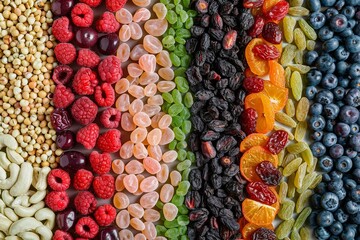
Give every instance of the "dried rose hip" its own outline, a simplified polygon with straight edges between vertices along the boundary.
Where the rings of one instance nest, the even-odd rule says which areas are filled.
[[[243,6],[246,8],[256,8],[262,6],[264,2],[264,0],[244,0],[243,2]]]
[[[270,11],[265,14],[265,16],[268,20],[275,21],[279,21],[283,19],[286,15],[288,13],[289,7],[289,3],[286,1],[284,0],[280,0],[275,6],[270,9]]]
[[[243,82],[243,87],[249,94],[252,93],[257,93],[263,91],[264,87],[264,80],[260,78],[256,77],[246,77]]]
[[[240,117],[240,121],[242,130],[248,135],[255,132],[258,115],[255,109],[251,108],[247,108],[249,109],[244,110]]]
[[[275,240],[276,238],[276,234],[272,230],[265,228],[258,228],[252,235],[252,240]]]
[[[253,25],[248,31],[248,35],[252,37],[255,37],[259,35],[263,32],[264,24],[265,26],[265,21],[263,17],[259,16],[255,16],[254,20],[254,24]]]
[[[272,45],[263,44],[259,44],[255,46],[254,47],[252,50],[255,55],[264,60],[272,60],[276,59],[280,57],[280,53],[276,47]]]
[[[275,186],[279,185],[282,178],[282,174],[281,173],[271,162],[267,161],[263,161],[256,166],[255,170],[257,174],[263,182],[267,185],[271,186]]]
[[[277,199],[276,195],[270,190],[269,186],[261,182],[250,182],[246,187],[247,192],[250,196],[251,199],[258,201],[262,203],[270,205],[276,203]]]
[[[288,134],[286,131],[282,130],[278,130],[271,134],[271,135],[267,142],[266,147],[272,154],[277,154],[281,152],[281,150],[283,150],[287,143],[288,139]]]
[[[263,38],[267,41],[274,44],[278,44],[281,43],[282,39],[282,32],[280,28],[277,23],[271,22],[267,22],[264,27],[263,25],[262,34]]]
[[[235,44],[237,36],[237,31],[233,30],[229,30],[231,31],[227,32],[223,39],[222,45],[224,49],[228,50],[232,48]]]

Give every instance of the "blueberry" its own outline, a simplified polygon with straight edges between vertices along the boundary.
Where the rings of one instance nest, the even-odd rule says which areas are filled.
[[[343,176],[343,173],[342,173],[338,171],[333,171],[329,173],[330,176],[333,181],[342,180]]]
[[[333,74],[327,74],[324,76],[323,77],[321,81],[321,86],[325,89],[331,90],[332,89],[336,87],[338,83],[338,78]]]
[[[339,82],[339,86],[344,87],[342,88],[347,88],[349,86],[350,80],[346,77],[339,77],[338,75]]]
[[[332,17],[331,17],[329,22],[330,28],[332,31],[336,32],[340,32],[344,31],[347,27],[348,21],[347,23],[347,18],[342,14],[337,14]]]
[[[345,173],[350,171],[352,167],[352,161],[349,157],[345,156],[341,156],[336,162],[335,166],[338,171]]]
[[[342,235],[340,235],[342,239],[351,240],[355,238],[356,234],[356,228],[348,227],[350,226],[345,226],[344,231],[340,234]]]
[[[334,120],[328,119],[327,121],[326,119],[325,130],[329,132],[333,132],[334,126],[336,123]]]
[[[350,20],[348,20],[348,24],[347,28],[352,29],[357,25],[357,21],[352,19]]]
[[[341,100],[343,99],[345,94],[345,90],[344,87],[338,86],[336,88],[332,90],[334,97],[337,100]]]
[[[355,189],[357,185],[356,181],[353,181],[355,180],[348,178],[350,179],[345,179],[344,182],[344,187],[349,190],[351,189]]]
[[[316,131],[311,134],[311,138],[315,141],[321,141],[321,140],[323,136],[323,131]]]
[[[347,143],[347,138],[345,137],[338,137],[338,144],[343,145],[341,146],[345,147]]]
[[[331,103],[326,105],[325,105],[323,109],[323,115],[326,117],[324,118],[330,119],[334,119],[338,116],[340,108],[335,104]]]
[[[322,6],[329,7],[333,6],[336,2],[336,0],[321,0],[321,2]]]
[[[349,140],[349,144],[351,148],[352,147],[355,151],[360,152],[360,133],[355,133],[357,134],[352,135]]]
[[[350,127],[350,134],[354,134],[353,135],[358,133],[359,131],[359,125],[357,124],[351,124]]]
[[[315,189],[316,193],[317,193],[321,195],[322,195],[327,192],[327,184],[324,182],[320,182]]]
[[[342,187],[342,188],[337,191],[334,192],[338,197],[340,201],[344,199],[345,199],[346,195],[346,191],[345,188]]]
[[[353,18],[355,14],[355,8],[352,6],[345,6],[341,11],[341,13],[349,19]]]
[[[346,5],[355,6],[356,6],[360,5],[360,1],[358,0],[345,0]]]
[[[339,191],[342,187],[343,189],[343,181],[341,180],[335,180],[337,181],[332,181],[328,183],[327,188],[329,191],[334,192]]]
[[[345,208],[346,212],[350,214],[351,216],[351,214],[355,214],[359,212],[359,208],[358,204],[353,201],[347,201],[345,204]]]
[[[334,36],[334,32],[327,26],[323,26],[323,27],[319,29],[318,34],[318,36],[321,41],[325,41],[332,38]]]
[[[351,80],[349,86],[353,88],[360,88],[360,78],[356,78],[356,79]]]
[[[341,208],[340,208],[336,210],[334,214],[334,218],[341,223],[343,223],[347,222],[347,221],[349,217],[349,215],[344,212]]]
[[[314,233],[317,238],[318,239],[322,240],[329,239],[331,235],[330,234],[328,230],[326,228],[322,227],[317,227],[314,229]],[[324,1],[326,0],[322,0]]]
[[[311,115],[313,116],[317,116],[322,114],[323,109],[323,105],[319,103],[314,103],[310,106],[310,110],[309,110]]]
[[[319,159],[319,163],[318,165],[321,171],[328,172],[329,172],[333,169],[333,165],[334,165],[333,159],[328,156],[324,156]]]
[[[358,78],[356,77],[360,77],[360,63],[354,63],[350,65],[349,72],[349,76],[353,79]]]
[[[357,107],[360,106],[360,90],[355,88],[351,89],[350,89],[345,96],[344,100],[346,104],[347,104],[353,107]]]
[[[339,14],[338,10],[337,10],[334,8],[328,8],[327,10],[326,8],[325,15],[327,19],[329,19],[338,14]],[[321,4],[324,6],[326,5]]]
[[[337,143],[337,136],[333,133],[325,133],[322,139],[322,143],[325,145],[323,146],[330,147]]]
[[[340,121],[345,122],[343,123],[351,124],[356,122],[359,118],[359,111],[357,108],[350,106],[346,105],[342,107],[341,107],[340,111],[339,116]]]
[[[360,211],[359,211],[355,214],[350,216],[350,217],[352,221],[353,223],[354,221],[354,223],[359,225],[360,223]]]
[[[337,10],[341,10],[345,4],[345,1],[343,0],[337,0],[334,6]]]
[[[347,51],[345,49],[343,46],[339,46],[334,52],[333,55],[337,60],[342,61],[347,60],[350,55],[351,54]]]
[[[317,116],[313,116],[311,117],[309,123],[310,121],[311,128],[315,131],[320,131],[324,129],[325,125],[325,120],[323,116],[319,115]]]
[[[357,35],[359,35],[360,33],[360,28],[359,24],[356,24],[352,29],[353,33]]]
[[[335,221],[329,228],[330,232],[334,235],[338,235],[342,233],[341,232],[343,231],[343,226],[339,221]]]
[[[309,22],[311,26],[315,29],[319,29],[325,25],[326,19],[325,15],[323,13],[319,12],[314,12],[310,14],[309,18]]]
[[[334,144],[336,145],[331,146],[329,150],[329,154],[331,157],[337,159],[335,158],[339,158],[344,155],[344,150],[343,146],[339,144]]]
[[[339,33],[339,36],[343,38],[346,38],[353,35],[354,34],[351,28],[347,27],[349,28],[347,28],[343,31]]]
[[[352,177],[353,175],[355,182],[356,180],[358,184],[360,181],[360,169],[359,168],[355,168],[352,172]]]
[[[336,101],[335,104],[340,108],[344,106],[346,104],[342,101]]]
[[[354,150],[350,148],[346,148],[345,153],[345,155],[352,159],[353,158],[355,158],[357,154],[357,151]]]
[[[306,97],[310,100],[314,99],[316,95],[318,92],[317,88],[314,86],[310,86],[305,89],[305,93]]]
[[[351,53],[355,53],[360,51],[360,36],[356,35],[352,35],[345,39],[345,46],[347,50]]]
[[[316,60],[318,56],[318,53],[315,51],[309,51],[307,52],[306,52],[304,57],[305,63],[306,64],[310,66],[313,65]]]
[[[327,52],[331,52],[336,50],[339,46],[339,40],[336,38],[331,38],[333,39],[326,40],[322,45],[322,47],[323,51]]]
[[[328,182],[332,181],[332,180],[329,174],[328,173],[324,173],[322,176],[323,183],[324,182]]]
[[[350,126],[348,124],[342,123],[337,123],[334,128],[334,132],[337,136],[346,137],[349,135],[350,131]]]
[[[323,156],[326,152],[326,147],[320,142],[315,142],[309,146],[311,147],[310,148],[312,152],[315,157],[319,157]]]
[[[320,11],[321,9],[321,5],[320,0],[310,0],[312,1],[308,1],[308,6],[309,10],[313,12]]]
[[[320,211],[318,215],[317,216],[317,222],[319,226],[324,227],[329,227],[334,222],[334,218],[332,213],[329,211]]]
[[[314,209],[309,216],[307,220],[307,222],[310,226],[315,227],[313,226],[317,226],[316,220],[318,213],[318,211],[314,211]]]
[[[351,199],[356,202],[359,203],[360,201],[360,185],[357,185],[356,188],[350,190],[349,195],[350,199]]]
[[[334,64],[334,59],[328,54],[324,54],[320,56],[319,56],[316,62],[317,68],[322,72],[329,72],[330,68],[331,69],[333,62]]]
[[[321,82],[322,78],[322,73],[320,71],[313,69],[311,70],[307,73],[307,75],[308,85],[312,86],[316,86],[317,85]]]
[[[316,193],[314,194],[310,197],[310,204],[313,209],[320,209],[320,207],[321,195]]]
[[[353,162],[354,168],[360,168],[360,153],[356,153],[358,154],[353,158]]]
[[[323,104],[328,104],[333,102],[334,98],[334,96],[332,92],[328,90],[320,90],[316,95],[316,102]]]
[[[353,53],[352,52],[351,57],[352,62],[356,63],[360,63],[360,52],[355,52],[357,53]],[[360,27],[360,24],[359,25]]]
[[[346,62],[344,61],[340,61],[336,63],[336,73],[341,76],[346,74],[348,70],[350,65]]]

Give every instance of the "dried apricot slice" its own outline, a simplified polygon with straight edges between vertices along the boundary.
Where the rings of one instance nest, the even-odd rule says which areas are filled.
[[[264,90],[263,90],[269,98],[275,112],[277,112],[283,109],[285,106],[287,102],[288,98],[288,89],[283,87],[279,87],[273,84],[268,81],[264,81]]]
[[[243,215],[247,221],[251,223],[266,227],[266,226],[271,225],[276,216],[276,209],[273,207],[247,198],[243,201],[242,205],[242,209]]]
[[[241,232],[242,233],[242,237],[246,240],[252,240],[252,234],[258,229],[262,227],[252,223],[247,223],[244,227]],[[272,230],[274,230],[274,228],[272,224],[268,225],[263,227]]]
[[[270,60],[269,63],[269,72],[270,82],[277,86],[281,87],[285,87],[286,80],[285,79],[285,72],[283,67],[275,60]]]
[[[262,6],[262,12],[265,14],[281,0],[265,0]]]
[[[264,44],[266,43],[263,39],[259,38],[253,38],[248,44],[245,50],[245,56],[251,72],[259,76],[263,76],[269,73],[269,67],[267,59],[266,61],[257,56],[256,55],[253,51],[254,46],[258,45],[259,44]]]
[[[249,135],[241,142],[240,147],[240,151],[243,152],[244,152],[255,146],[261,146],[265,147],[269,137],[264,134],[258,133],[254,133]]]

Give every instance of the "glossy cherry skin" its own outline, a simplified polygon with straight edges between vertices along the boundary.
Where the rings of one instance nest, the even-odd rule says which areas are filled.
[[[118,35],[114,33],[110,33],[112,34],[105,35],[99,38],[98,42],[98,46],[99,52],[105,55],[114,55],[119,46],[120,42]]]
[[[71,131],[68,130],[61,132],[57,134],[56,143],[57,147],[61,148],[63,150],[67,150],[73,148],[75,144],[75,134]]]
[[[80,152],[76,151],[69,151],[62,153],[60,157],[60,167],[61,167],[66,170],[74,172],[82,168],[85,168],[86,164],[86,159],[85,155]]]
[[[89,27],[87,28],[81,28],[76,31],[75,38],[76,45],[82,48],[89,48],[94,46],[98,40],[98,33],[93,29]]]
[[[72,0],[55,0],[52,4],[51,9],[53,14],[57,16],[63,16],[69,14],[71,10],[74,5],[74,1]]]
[[[71,229],[75,222],[75,212],[72,210],[66,210],[56,214],[56,221],[57,225],[60,230],[67,231],[70,229]]]
[[[100,240],[118,240],[121,238],[119,238],[117,229],[114,227],[108,227],[104,229],[103,229],[100,234]]]

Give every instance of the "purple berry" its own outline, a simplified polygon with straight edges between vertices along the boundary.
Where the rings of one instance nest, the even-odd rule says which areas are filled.
[[[52,4],[51,9],[53,14],[57,16],[63,16],[68,14],[69,12],[70,14],[71,9],[74,5],[74,1],[72,0],[55,0]]]
[[[62,155],[60,157],[60,165],[63,169],[68,170],[74,171],[74,172],[82,168],[85,168],[86,164],[86,159],[85,155],[80,152],[76,151],[69,151],[62,153]]]
[[[118,35],[114,33],[110,33],[112,34],[105,35],[99,38],[98,42],[98,46],[99,52],[105,55],[113,55],[116,51],[120,43],[120,41]]]
[[[74,225],[75,219],[75,212],[72,210],[66,210],[62,212],[56,214],[56,222],[59,229],[64,231],[68,231]]]
[[[108,227],[104,229],[100,232],[100,240],[118,240],[121,238],[119,238],[117,229],[114,227]]]
[[[64,109],[58,108],[59,109],[55,109],[51,114],[51,123],[53,127],[56,131],[62,131],[67,129],[71,127],[72,123],[72,121],[70,115],[68,111]]]
[[[75,144],[75,134],[72,132],[68,130],[57,134],[56,143],[57,147],[61,148],[63,150],[67,150],[73,148]]]
[[[80,29],[76,31],[75,37],[75,41],[78,46],[84,48],[88,48],[93,47],[96,43],[98,39],[98,33],[93,29],[89,27],[90,28],[80,28]]]

